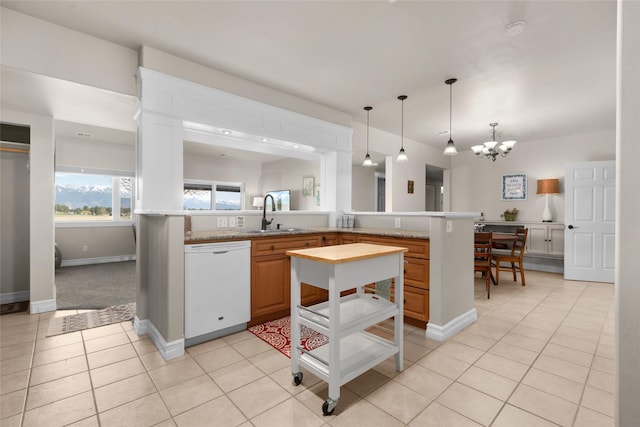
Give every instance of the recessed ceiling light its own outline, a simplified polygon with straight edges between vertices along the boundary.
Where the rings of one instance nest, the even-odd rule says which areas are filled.
[[[300,148],[300,146],[296,144],[297,145],[292,146],[297,149],[298,148]]]
[[[228,130],[223,130],[222,133],[226,135],[231,135],[232,132]]]
[[[522,33],[524,30],[526,23],[523,21],[517,21],[507,25],[505,28],[506,34],[512,37],[516,36]]]
[[[84,138],[91,138],[92,136],[92,134],[91,133],[81,132],[76,132],[76,136]]]
[[[441,136],[450,134],[449,133],[449,130],[441,130],[443,131],[439,131],[438,130],[437,135]]]
[[[262,139],[261,137],[261,141],[264,142],[268,142],[268,139],[263,137]]]

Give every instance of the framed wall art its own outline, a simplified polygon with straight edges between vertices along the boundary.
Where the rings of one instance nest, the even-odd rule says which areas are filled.
[[[517,173],[515,174],[506,174],[502,176],[501,185],[501,190],[502,200],[508,201],[513,200],[527,200],[527,174],[523,173]]]
[[[314,178],[313,176],[309,176],[307,177],[303,177],[303,196],[306,197],[314,196]]]

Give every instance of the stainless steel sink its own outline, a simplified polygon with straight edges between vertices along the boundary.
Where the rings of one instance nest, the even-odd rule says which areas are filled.
[[[288,228],[272,229],[268,229],[266,230],[256,229],[245,230],[242,232],[247,233],[251,233],[272,234],[283,233],[290,232],[301,231],[304,229],[289,227]]]

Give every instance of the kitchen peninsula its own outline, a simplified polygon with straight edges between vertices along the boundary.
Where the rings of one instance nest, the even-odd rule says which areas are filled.
[[[329,223],[330,213],[307,214],[291,212],[283,215],[287,224],[296,224],[283,230],[266,232],[241,230],[201,228],[215,221],[214,215],[197,215],[192,217],[194,231],[185,235],[183,215],[157,212],[147,215],[140,233],[148,235],[153,242],[146,253],[155,253],[158,261],[143,256],[139,261],[140,274],[155,278],[139,297],[153,315],[144,320],[136,314],[135,325],[139,334],[147,333],[167,360],[184,353],[184,261],[178,256],[169,260],[157,252],[171,240],[179,246],[241,240],[251,240],[251,319],[249,325],[288,315],[290,311],[290,259],[284,253],[289,250],[358,242],[406,247],[405,262],[404,313],[406,322],[426,329],[425,334],[428,338],[444,341],[477,319],[473,305],[472,234],[474,213],[425,212],[417,213],[355,213],[357,228],[349,229],[321,226],[317,222]],[[311,304],[326,300],[324,290],[304,285],[301,296],[303,304]],[[414,229],[402,229],[388,228],[387,223],[399,216]],[[158,326],[176,332],[169,341]],[[260,220],[258,215],[245,212],[248,222]],[[306,221],[312,225],[303,228],[300,221]],[[157,309],[166,307],[165,313]],[[149,264],[157,267],[148,269]]]
[[[183,148],[185,140],[197,143],[221,143],[216,130],[222,129],[244,135],[242,141],[233,141],[234,145],[240,144],[246,150],[270,150],[281,156],[284,150],[293,157],[317,161],[321,164],[319,209],[312,212],[278,213],[275,223],[285,223],[290,227],[307,228],[335,224],[338,213],[355,214],[355,228],[381,228],[395,231],[395,218],[402,218],[402,230],[420,230],[428,233],[429,309],[426,336],[443,341],[477,319],[473,304],[473,219],[480,213],[432,212],[413,212],[373,213],[351,212],[352,187],[352,128],[346,123],[325,120],[285,109],[142,67],[138,71],[139,100],[137,108],[138,137],[136,141],[136,191],[135,198],[137,229],[136,257],[137,281],[136,314],[133,327],[139,335],[148,334],[164,358],[172,359],[185,353],[185,302],[184,275],[185,216],[192,212],[183,210],[184,175]],[[212,211],[193,216],[193,234],[209,229],[219,229],[216,220],[219,216],[243,215],[247,221],[244,226],[258,228],[263,212],[249,211],[226,213]],[[274,254],[274,261],[269,268],[281,270],[288,260],[280,258],[284,254]],[[264,138],[281,144],[270,146],[257,142]],[[252,247],[252,257],[265,255]],[[200,227],[199,223],[216,224]],[[280,214],[286,221],[278,220]]]

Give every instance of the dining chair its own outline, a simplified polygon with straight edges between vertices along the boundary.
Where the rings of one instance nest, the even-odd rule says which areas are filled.
[[[518,279],[516,274],[519,270],[521,278],[522,286],[525,286],[525,278],[523,264],[523,259],[528,232],[528,228],[517,228],[515,234],[513,243],[510,252],[505,254],[501,253],[492,253],[492,264],[496,271],[495,277],[496,281],[496,286],[499,282],[499,270],[511,271],[513,274],[514,283]]]
[[[492,260],[492,232],[478,232],[474,234],[474,274],[477,272],[481,272],[486,281],[487,298],[490,299],[490,282],[492,278],[491,262]]]

